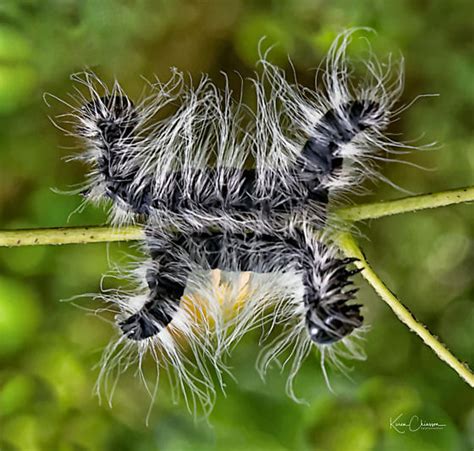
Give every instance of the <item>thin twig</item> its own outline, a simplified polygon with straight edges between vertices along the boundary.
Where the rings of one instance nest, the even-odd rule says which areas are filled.
[[[440,192],[413,196],[390,201],[377,202],[342,208],[335,211],[335,214],[344,220],[353,222],[362,220],[379,218],[392,215],[445,206],[472,201],[474,201],[474,187],[463,188]]]
[[[470,370],[467,365],[460,362],[436,337],[431,334],[427,328],[417,321],[410,312],[385,285],[369,265],[365,257],[352,236],[348,233],[343,233],[338,238],[338,242],[340,247],[348,257],[353,257],[358,259],[356,265],[362,269],[362,275],[375,290],[380,297],[387,303],[401,321],[420,337],[426,345],[432,349],[437,355],[441,359],[457,372],[459,376],[467,382],[472,387],[474,387],[474,375]]]
[[[143,232],[142,228],[134,226],[120,228],[104,226],[92,226],[90,227],[67,227],[55,228],[33,229],[7,230],[0,231],[0,246],[14,247],[19,246],[42,245],[81,244],[103,242],[134,240],[143,239]]]

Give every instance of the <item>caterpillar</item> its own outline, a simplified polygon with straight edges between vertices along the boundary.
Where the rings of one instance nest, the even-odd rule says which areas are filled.
[[[79,98],[83,105],[71,111],[78,124],[74,133],[84,140],[88,152],[76,158],[86,160],[93,169],[89,175],[89,185],[82,193],[94,201],[112,200],[112,223],[147,220],[194,230],[217,224],[238,231],[244,223],[255,231],[261,230],[263,220],[272,227],[284,228],[289,221],[308,221],[319,227],[324,226],[329,198],[336,199],[346,192],[357,192],[364,178],[378,176],[373,163],[385,158],[379,154],[404,146],[384,135],[384,130],[401,109],[394,108],[403,87],[402,61],[394,67],[390,60],[386,67],[372,56],[363,63],[367,74],[357,84],[350,72],[350,61],[346,55],[354,30],[339,35],[330,49],[322,82],[324,89],[313,91],[287,81],[285,72],[268,62],[265,54],[257,65],[262,70],[251,81],[256,101],[256,112],[234,98],[228,84],[220,90],[205,75],[196,88],[186,83],[184,74],[174,69],[172,78],[166,83],[155,82],[152,93],[133,106],[116,81],[111,91],[94,74],[75,75],[74,80],[87,86],[91,99]],[[169,116],[156,120],[171,105],[175,110]],[[254,161],[253,168],[246,167],[249,159]]]
[[[71,77],[80,85],[68,115],[76,125],[72,134],[81,139],[87,150],[72,158],[85,161],[91,169],[80,192],[88,201],[109,203],[112,224],[136,222],[145,226],[146,234],[143,250],[148,259],[134,273],[136,292],[101,296],[117,308],[118,339],[112,342],[104,355],[99,386],[115,387],[110,378],[119,375],[133,360],[141,364],[147,352],[157,361],[157,367],[175,375],[174,386],[194,411],[199,404],[208,412],[217,393],[213,381],[216,376],[222,390],[226,386],[223,377],[228,370],[224,359],[247,331],[261,327],[265,329],[258,366],[261,375],[288,352],[285,362],[292,360],[286,391],[296,400],[292,382],[305,356],[316,345],[321,351],[323,373],[327,379],[323,361],[327,355],[341,368],[340,355],[362,358],[364,354],[354,342],[364,329],[361,305],[353,302],[357,290],[352,287],[353,260],[342,258],[323,232],[319,240],[313,234],[330,227],[328,203],[343,201],[347,192],[363,194],[362,183],[366,178],[384,178],[377,172],[377,162],[409,146],[393,140],[385,130],[405,107],[395,107],[403,88],[403,61],[381,63],[371,53],[361,62],[365,75],[356,80],[347,51],[356,30],[350,30],[339,35],[331,46],[314,91],[289,81],[284,71],[268,62],[268,53],[263,54],[249,83],[256,102],[254,110],[234,96],[226,76],[224,88],[220,89],[205,75],[195,87],[175,68],[169,81],[151,83],[151,92],[132,102],[116,81],[110,90],[96,75],[87,72]],[[227,273],[252,273],[244,288],[226,289],[226,300],[209,281],[209,272],[217,270]]]

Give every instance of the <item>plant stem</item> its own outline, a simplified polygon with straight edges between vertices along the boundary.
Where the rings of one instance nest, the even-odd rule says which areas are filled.
[[[357,221],[376,218],[409,212],[451,205],[465,202],[474,201],[474,187],[466,187],[462,188],[441,192],[412,196],[395,200],[356,205],[357,206],[346,207],[336,210],[334,214],[347,221]]]
[[[17,246],[42,245],[79,244],[102,242],[133,240],[138,240],[143,238],[142,228],[134,226],[121,228],[102,226],[92,227],[66,227],[56,228],[34,229],[6,230],[0,231],[0,246],[14,247]]]
[[[440,359],[446,363],[453,369],[472,387],[474,387],[474,375],[469,369],[467,365],[462,363],[434,336],[429,331],[425,326],[418,322],[410,312],[385,285],[369,265],[365,257],[352,236],[347,233],[342,233],[337,239],[339,245],[348,257],[353,257],[359,260],[355,263],[358,267],[363,269],[361,274],[375,290],[380,297],[385,301],[398,317],[400,321],[406,325],[422,339],[426,345],[432,349]]]

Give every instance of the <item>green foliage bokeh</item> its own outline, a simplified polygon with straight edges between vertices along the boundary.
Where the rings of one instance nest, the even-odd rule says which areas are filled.
[[[375,28],[374,51],[381,54],[402,52],[406,61],[406,88],[402,101],[407,103],[419,94],[437,93],[440,97],[419,99],[404,113],[391,131],[422,143],[438,141],[437,149],[399,158],[433,169],[426,171],[396,163],[385,164],[381,170],[393,182],[414,193],[428,192],[474,184],[474,150],[471,130],[474,104],[472,5],[466,0],[333,0],[213,0],[5,0],[0,3],[0,228],[43,227],[105,223],[105,212],[91,207],[69,217],[82,201],[78,196],[64,196],[51,189],[69,190],[83,180],[84,168],[64,161],[74,143],[47,119],[67,110],[49,97],[50,109],[42,98],[45,91],[64,99],[71,90],[70,74],[90,67],[109,80],[116,76],[131,95],[139,95],[144,78],[167,77],[171,65],[198,75],[207,71],[218,79],[220,70],[252,72],[261,36],[276,44],[272,57],[285,67],[289,54],[302,83],[310,85],[313,73],[337,32],[356,25]],[[135,450],[209,450],[420,451],[468,450],[474,447],[474,397],[468,386],[402,325],[362,280],[358,280],[367,321],[372,326],[366,341],[367,361],[355,364],[350,380],[332,370],[330,374],[336,394],[327,391],[316,356],[308,359],[297,380],[297,391],[308,404],[295,404],[284,395],[284,376],[274,370],[264,385],[253,368],[258,349],[256,337],[247,337],[230,360],[238,383],[229,380],[227,397],[220,395],[209,423],[193,421],[182,403],[174,406],[164,384],[146,428],[148,397],[139,380],[131,373],[124,376],[117,389],[113,409],[92,395],[100,352],[114,332],[110,325],[74,305],[89,307],[87,298],[65,303],[60,300],[98,291],[101,275],[108,270],[108,260],[126,262],[127,244],[0,249],[0,450]],[[474,217],[472,206],[466,205],[382,219],[362,227],[362,245],[370,261],[390,287],[429,328],[462,360],[474,365],[473,341],[474,321],[473,239]],[[412,415],[447,425],[441,430],[400,434],[390,428],[390,419],[402,414],[407,421]],[[401,194],[387,184],[378,184],[364,201],[394,198]]]

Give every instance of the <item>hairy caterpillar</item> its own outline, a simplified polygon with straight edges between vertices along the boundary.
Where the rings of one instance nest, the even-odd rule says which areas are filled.
[[[202,404],[207,410],[214,396],[213,372],[223,388],[224,357],[246,331],[267,324],[266,339],[277,324],[281,332],[267,343],[257,365],[262,373],[288,349],[293,360],[287,389],[293,398],[292,382],[304,357],[314,344],[338,363],[337,355],[363,356],[349,338],[358,335],[363,323],[359,305],[351,303],[357,291],[351,287],[351,260],[340,258],[332,245],[315,239],[312,231],[327,227],[328,201],[342,199],[345,192],[362,192],[360,183],[367,177],[379,177],[375,163],[404,145],[384,134],[389,122],[403,110],[394,108],[403,87],[402,62],[381,64],[371,53],[362,63],[366,73],[356,82],[347,52],[354,30],[340,34],[331,47],[315,91],[288,81],[284,71],[269,63],[265,54],[258,65],[260,72],[249,81],[256,99],[255,111],[234,98],[228,84],[220,90],[205,75],[194,88],[177,69],[167,83],[154,83],[150,94],[133,104],[116,82],[111,90],[92,73],[77,74],[73,79],[87,88],[88,96],[77,90],[78,107],[71,106],[76,135],[84,141],[87,150],[75,158],[85,160],[92,168],[81,194],[93,201],[111,200],[112,223],[135,221],[144,224],[148,233],[144,249],[149,259],[136,273],[137,293],[104,297],[118,308],[119,341],[112,343],[105,355],[101,379],[107,383],[111,371],[119,374],[130,359],[140,362],[148,351],[160,366],[176,374],[176,385],[185,397],[192,396],[187,405]],[[244,303],[240,290],[227,292],[229,300],[222,300],[205,275],[215,269],[228,272],[251,272]],[[274,274],[288,282],[279,288]]]
[[[208,361],[221,382],[226,367],[224,359],[228,351],[247,331],[257,327],[264,327],[263,344],[267,341],[274,326],[283,325],[283,333],[276,345],[274,340],[269,343],[261,357],[261,373],[290,346],[296,337],[304,346],[307,354],[313,344],[323,350],[337,342],[350,343],[349,336],[362,326],[361,305],[352,303],[357,289],[353,288],[351,277],[359,271],[348,269],[353,260],[340,258],[333,246],[317,240],[310,228],[290,229],[285,233],[275,231],[269,234],[244,233],[240,234],[218,231],[197,232],[191,235],[178,232],[165,233],[148,227],[145,252],[151,256],[137,272],[138,291],[126,297],[120,295],[104,298],[118,308],[117,323],[121,335],[104,361],[104,376],[117,362],[124,363],[123,353],[136,357],[150,351],[157,360],[158,366],[181,359],[176,370],[184,380],[192,380],[207,388],[211,379]],[[239,306],[239,300],[243,294],[238,292],[223,301],[204,275],[214,269],[230,272],[250,272],[260,277],[250,278],[245,288],[246,302]],[[197,390],[202,398],[198,400],[205,406],[210,402],[211,391],[204,392]],[[191,356],[182,360],[186,347],[191,347]],[[228,302],[229,312],[226,318],[222,302]],[[299,366],[304,357],[302,353],[294,365]],[[126,350],[116,356],[117,346]],[[186,288],[192,293],[183,298]],[[296,336],[287,337],[288,329]]]

